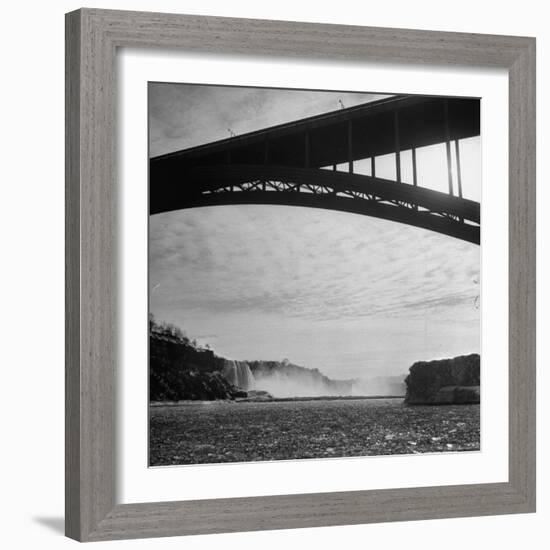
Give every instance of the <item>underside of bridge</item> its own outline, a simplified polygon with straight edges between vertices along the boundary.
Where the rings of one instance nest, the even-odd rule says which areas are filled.
[[[323,208],[377,217],[431,230],[476,244],[480,242],[480,203],[463,198],[459,169],[455,182],[451,171],[451,143],[455,142],[457,163],[459,158],[458,140],[480,135],[479,103],[477,99],[404,96],[390,98],[304,119],[150,159],[150,213],[154,214],[193,207],[235,204],[271,204]],[[447,193],[430,190],[417,185],[415,149],[445,142],[449,169]],[[376,157],[394,152],[396,161],[396,181],[376,177]],[[402,183],[400,152],[412,150],[413,184]],[[371,158],[371,175],[354,174],[354,162]],[[347,171],[339,171],[335,168],[345,162]]]

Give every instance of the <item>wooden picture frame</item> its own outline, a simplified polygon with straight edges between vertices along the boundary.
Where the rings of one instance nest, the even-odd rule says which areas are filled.
[[[121,11],[82,9],[66,15],[66,490],[66,535],[84,541],[355,524],[378,522],[533,512],[535,507],[535,38],[455,33]],[[114,499],[116,326],[115,259],[116,208],[115,129],[115,55],[119,47],[174,48],[191,51],[313,58],[456,65],[506,68],[509,73],[509,478],[508,482],[466,485],[134,504],[117,504]]]

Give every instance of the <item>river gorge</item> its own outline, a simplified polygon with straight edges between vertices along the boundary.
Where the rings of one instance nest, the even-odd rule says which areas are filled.
[[[329,378],[318,370],[295,365],[289,361],[236,360],[219,357],[211,350],[198,346],[175,328],[153,326],[150,336],[150,353],[149,462],[151,466],[321,458],[441,452],[475,451],[480,449],[479,356],[475,354],[442,360],[416,363],[410,367],[408,376],[338,380]]]

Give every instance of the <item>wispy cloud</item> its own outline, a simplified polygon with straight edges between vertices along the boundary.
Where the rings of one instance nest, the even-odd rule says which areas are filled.
[[[358,215],[294,207],[246,205],[199,208],[155,215],[150,218],[150,308],[158,319],[175,322],[202,343],[211,342],[216,352],[234,358],[289,359],[340,377],[359,376],[369,370],[389,374],[404,373],[414,360],[479,351],[479,314],[476,299],[479,293],[479,247],[418,228]],[[337,98],[342,96],[347,106],[374,98],[367,94],[331,94],[231,88],[157,85],[150,90],[151,155],[227,137],[227,127],[238,133],[337,108]]]
[[[241,134],[262,128],[338,109],[338,99],[342,98],[346,107],[374,100],[384,96],[380,94],[366,94],[331,92],[313,92],[309,91],[215,86],[209,86],[162,83],[151,83],[149,87],[150,155],[153,156],[229,137],[228,128],[237,134]]]
[[[403,330],[419,321],[437,322],[449,319],[471,325],[469,341],[477,339],[479,314],[474,302],[479,286],[474,281],[479,271],[479,247],[415,228],[360,216],[322,210],[266,206],[238,206],[194,209],[158,215],[151,218],[151,280],[159,287],[151,296],[151,309],[160,318],[181,319],[190,333],[196,319],[210,318],[210,327],[219,335],[220,324],[227,328],[228,320],[240,317],[280,319],[279,336],[286,334],[285,320],[294,319],[301,323],[323,324],[323,332],[343,323],[374,322],[390,318]],[[239,338],[243,355],[251,357],[251,348],[261,348],[262,342],[251,343],[246,333]]]

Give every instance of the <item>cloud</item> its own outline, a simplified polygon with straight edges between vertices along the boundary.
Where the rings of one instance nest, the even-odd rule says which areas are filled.
[[[479,247],[415,228],[343,213],[300,208],[265,206],[234,206],[194,209],[158,215],[151,218],[151,281],[162,286],[165,306],[207,311],[212,314],[238,311],[276,313],[315,320],[361,317],[391,313],[395,315],[424,315],[429,311],[470,304],[479,287],[472,281],[479,272]]]
[[[359,215],[298,207],[245,205],[198,208],[150,216],[149,257],[151,310],[157,319],[177,323],[191,337],[203,342],[215,340],[213,347],[218,354],[233,358],[289,359],[336,376],[359,376],[368,368],[384,374],[403,373],[415,360],[479,351],[479,311],[474,300],[479,294],[479,247],[414,227]],[[377,98],[370,94],[348,94],[188,85],[151,84],[149,90],[151,156],[227,137],[228,126],[237,134],[335,109],[340,96],[347,106]],[[472,149],[474,158],[480,145],[471,142],[463,149]]]
[[[229,128],[238,135],[259,129],[338,109],[338,99],[342,97],[347,107],[381,98],[384,94],[373,94],[305,91],[299,90],[214,86],[191,84],[149,83],[149,101],[150,155],[154,156],[229,137]]]

